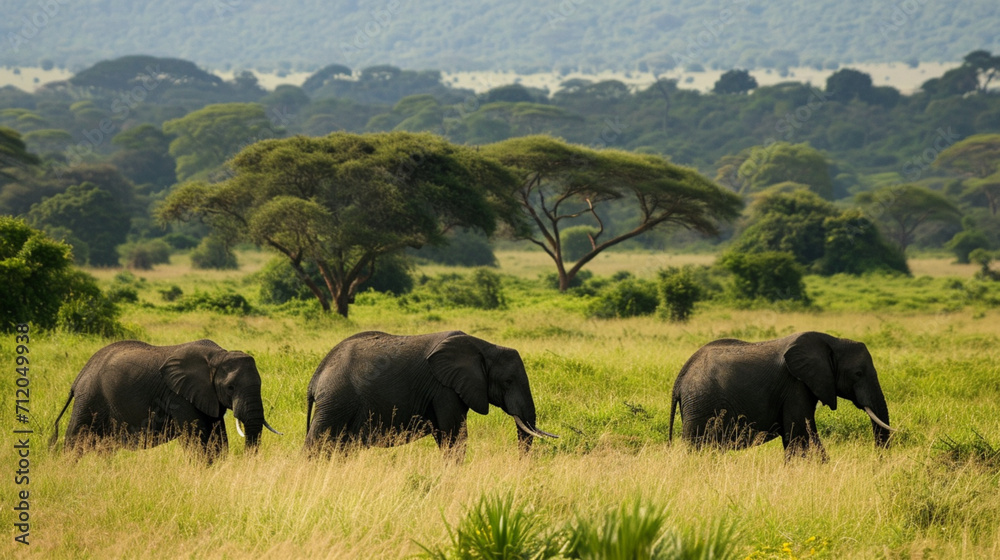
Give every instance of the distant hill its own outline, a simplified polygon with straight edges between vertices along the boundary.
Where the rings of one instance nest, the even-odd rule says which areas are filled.
[[[28,1],[0,0],[0,64],[7,66],[55,66],[78,70],[101,60],[137,53],[183,58],[213,69],[256,69],[266,71],[310,71],[334,62],[356,69],[376,64],[389,64],[412,69],[548,71],[632,70],[661,72],[675,67],[744,68],[828,67],[861,62],[954,62],[974,49],[1000,50],[1000,11],[995,0],[869,2],[865,0],[767,2],[744,0],[631,0],[609,3],[586,0],[481,0],[475,3],[440,0],[375,0],[256,2],[249,0],[74,0]]]

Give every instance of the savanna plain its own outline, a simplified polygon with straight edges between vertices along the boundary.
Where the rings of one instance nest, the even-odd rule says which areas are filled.
[[[561,294],[541,283],[538,274],[551,272],[540,252],[498,251],[507,305],[500,310],[445,308],[373,293],[359,295],[348,319],[323,315],[312,304],[281,308],[256,305],[256,286],[246,280],[269,256],[248,250],[238,271],[193,271],[182,256],[149,272],[135,272],[139,302],[126,304],[122,319],[135,337],[160,346],[204,338],[253,354],[261,373],[267,419],[283,436],[264,432],[258,453],[246,454],[228,414],[229,456],[208,466],[176,441],[152,449],[76,454],[50,451],[46,444],[72,381],[89,357],[112,340],[58,332],[31,332],[31,545],[24,546],[12,540],[14,367],[13,334],[0,347],[4,471],[0,520],[9,533],[0,549],[2,558],[400,558],[435,552],[446,557],[460,531],[484,504],[503,503],[524,532],[556,543],[565,527],[607,524],[616,513],[663,521],[658,533],[683,535],[690,540],[724,539],[731,558],[999,558],[1000,542],[1000,309],[974,293],[973,268],[954,267],[946,258],[911,261],[914,277],[806,277],[813,308],[783,310],[701,303],[688,323],[673,323],[656,316],[599,320],[586,316],[586,297]],[[519,350],[528,370],[540,428],[561,435],[558,440],[537,440],[529,455],[519,456],[513,420],[495,408],[486,416],[469,413],[468,455],[463,465],[445,463],[431,438],[395,448],[360,449],[331,459],[308,459],[301,451],[306,425],[306,387],[317,364],[337,341],[366,329],[406,335],[456,329]],[[703,344],[721,337],[761,340],[812,329],[865,342],[872,354],[897,432],[888,451],[875,449],[868,417],[842,399],[837,411],[820,408],[816,423],[830,457],[786,461],[778,440],[744,451],[695,451],[668,435],[671,388],[684,361]],[[227,289],[244,294],[256,310],[246,314],[175,310],[159,293],[174,284],[186,293]],[[712,257],[605,253],[590,266],[597,277],[623,270],[651,279],[661,267],[712,262]],[[105,287],[116,281],[117,270],[92,270]],[[419,266],[418,275],[464,270]]]

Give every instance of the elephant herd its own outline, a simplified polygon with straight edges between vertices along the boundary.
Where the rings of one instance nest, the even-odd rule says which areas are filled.
[[[521,450],[528,451],[535,437],[558,437],[536,427],[536,411],[525,367],[518,352],[457,331],[409,336],[364,331],[340,342],[324,357],[313,374],[307,389],[305,450],[326,453],[350,445],[400,445],[431,434],[445,455],[460,462],[464,456],[468,410],[486,415],[491,404],[513,417]],[[817,402],[836,410],[838,397],[848,399],[870,416],[876,444],[888,446],[890,431],[888,410],[870,353],[863,343],[814,332],[804,332],[754,344],[732,339],[717,340],[702,347],[683,365],[672,390],[670,422],[671,439],[676,408],[680,407],[683,438],[697,447],[743,448],[781,437],[787,457],[805,454],[812,448],[826,458],[814,424]],[[183,436],[212,460],[229,449],[223,415],[232,409],[237,431],[245,437],[247,450],[256,450],[264,427],[280,435],[266,422],[261,392],[261,376],[252,357],[240,351],[227,351],[208,339],[172,346],[154,346],[138,341],[120,341],[102,348],[89,359],[72,384],[68,398],[55,423],[50,445],[57,442],[59,420],[76,398],[66,431],[65,447],[79,449],[101,441],[132,447],[150,447]]]

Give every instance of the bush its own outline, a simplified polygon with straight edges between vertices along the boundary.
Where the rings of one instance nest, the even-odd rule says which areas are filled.
[[[411,292],[415,283],[410,273],[411,265],[405,256],[400,254],[384,255],[377,261],[374,274],[360,286],[361,290],[370,289],[380,292],[400,295]]]
[[[442,274],[435,278],[422,277],[419,286],[412,294],[401,299],[402,305],[424,302],[447,307],[468,307],[480,309],[501,309],[506,307],[507,303],[500,275],[488,268],[478,268],[468,275],[454,274]]]
[[[196,269],[236,270],[239,266],[235,255],[227,243],[215,236],[208,236],[202,240],[198,246],[191,252],[190,256],[191,266]]]
[[[591,226],[575,226],[567,228],[560,233],[560,238],[562,250],[562,255],[566,262],[575,262],[591,251],[593,247],[589,236],[595,234],[599,231]]]
[[[118,319],[120,313],[114,301],[102,294],[92,277],[80,271],[74,271],[70,284],[70,289],[65,302],[59,307],[56,323],[58,327],[70,332],[94,334],[106,337],[120,336],[125,331]]]
[[[692,314],[696,302],[705,297],[705,291],[695,277],[691,267],[687,266],[683,268],[672,267],[668,269],[659,271],[660,282],[659,287],[660,297],[662,304],[662,312],[667,319],[678,322],[686,322]]]
[[[180,311],[203,310],[215,311],[227,314],[247,315],[253,310],[243,295],[230,291],[219,291],[214,293],[198,292],[181,298],[174,304],[173,309]]]
[[[172,285],[165,289],[158,290],[164,300],[164,301],[171,302],[175,301],[180,298],[183,294],[182,289],[176,285]]]
[[[124,261],[124,265],[129,268],[139,270],[148,270],[152,269],[154,265],[169,263],[170,255],[170,248],[168,244],[160,239],[156,239],[127,243],[119,246],[118,250],[121,257]]]
[[[658,305],[657,287],[653,282],[629,277],[616,283],[610,284],[598,293],[595,301],[591,303],[588,309],[588,313],[591,317],[600,318],[619,318],[653,314]]]
[[[740,300],[755,300],[760,299],[772,302],[786,300],[798,301],[808,303],[808,298],[803,280],[803,270],[791,253],[781,252],[766,252],[743,254],[730,251],[722,256],[718,264],[733,274],[733,295]]]
[[[0,215],[0,329],[11,331],[20,323],[31,323],[43,329],[59,326],[74,332],[84,332],[111,336],[123,330],[117,320],[118,310],[114,303],[102,294],[94,278],[73,268],[69,246],[51,239],[43,233],[30,227],[22,220]]]
[[[570,282],[569,289],[580,288],[593,278],[593,273],[589,270],[583,269],[578,272]],[[559,278],[557,273],[549,273],[542,276],[542,281],[544,285],[552,289],[559,290]]]
[[[823,258],[816,263],[816,268],[821,274],[828,275],[843,273],[858,275],[870,272],[884,272],[910,274],[904,253],[896,246],[885,241],[875,224],[857,210],[849,210],[839,216],[826,219],[824,225],[826,236]]]
[[[944,246],[955,254],[957,262],[961,264],[970,264],[970,254],[977,249],[990,249],[991,245],[989,240],[985,233],[977,229],[959,231],[946,245]]]
[[[537,518],[524,510],[514,508],[512,495],[508,494],[503,497],[481,497],[477,505],[467,509],[465,516],[456,528],[447,527],[451,545],[446,549],[439,548],[432,549],[417,543],[425,552],[424,557],[442,560],[451,559],[512,559],[529,558],[540,559],[557,557],[558,551],[541,535]]]

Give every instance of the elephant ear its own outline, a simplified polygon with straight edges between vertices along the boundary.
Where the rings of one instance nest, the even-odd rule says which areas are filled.
[[[442,384],[455,390],[464,403],[477,413],[485,415],[489,410],[487,377],[482,354],[473,337],[463,334],[449,336],[433,347],[427,357],[433,375]]]
[[[170,389],[191,403],[202,412],[213,418],[218,417],[220,406],[212,378],[212,368],[209,362],[209,356],[204,348],[188,347],[168,357],[160,369],[160,374]]]
[[[836,410],[837,405],[836,380],[833,362],[833,351],[829,344],[817,333],[804,333],[795,339],[784,353],[784,359],[790,373],[805,384],[820,400],[832,410]]]

